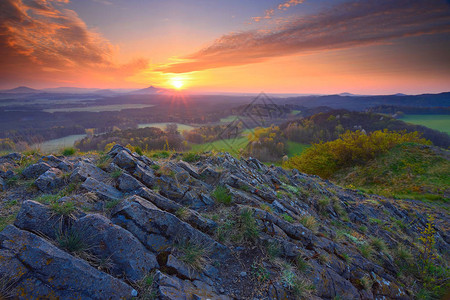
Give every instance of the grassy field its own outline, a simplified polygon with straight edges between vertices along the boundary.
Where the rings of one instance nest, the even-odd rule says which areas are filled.
[[[237,119],[239,117],[235,115],[231,115],[225,118],[220,119],[220,122],[223,123],[230,123]]]
[[[401,118],[402,122],[403,121],[414,124],[422,125],[430,128],[433,129],[450,134],[450,115],[406,115]]]
[[[288,152],[288,157],[292,157],[300,154],[312,145],[306,144],[304,144],[291,141],[289,141],[287,142]]]
[[[191,127],[193,126],[178,123],[174,123],[169,122],[165,123],[154,123],[138,124],[138,128],[142,128],[153,127],[159,128],[163,130],[166,128],[167,124],[175,124],[178,126],[178,130],[180,131],[191,130],[195,127]]]
[[[53,153],[57,152],[66,147],[72,147],[76,141],[83,139],[87,135],[85,134],[81,134],[77,135],[72,135],[60,138],[47,141],[44,142],[39,144],[34,144],[31,148],[38,149],[43,153]]]
[[[199,152],[213,150],[224,152],[228,152],[234,155],[239,153],[240,149],[244,149],[247,145],[248,141],[247,137],[241,137],[236,139],[226,139],[203,144],[191,144],[191,151],[195,152]],[[288,141],[287,144],[288,151],[287,155],[290,157],[301,154],[305,150],[311,146],[307,144],[295,143],[297,142]]]
[[[191,151],[196,152],[200,152],[212,150],[228,152],[235,155],[239,153],[240,149],[244,149],[247,146],[248,142],[247,136],[234,139],[227,139],[215,141],[210,143],[198,144],[191,144]]]

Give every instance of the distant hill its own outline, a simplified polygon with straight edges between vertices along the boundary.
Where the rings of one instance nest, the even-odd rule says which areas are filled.
[[[410,95],[395,94],[397,95],[368,96],[354,95],[345,93],[340,95],[312,96],[286,98],[282,100],[282,104],[292,104],[304,106],[310,108],[312,107],[325,106],[335,109],[346,109],[354,111],[363,111],[373,107],[384,105],[397,106],[420,107],[450,107],[450,92],[444,92],[446,93],[434,94]]]
[[[35,89],[24,86],[20,86],[18,87],[13,89],[5,90],[0,90],[1,93],[19,93],[23,94],[28,93],[40,93],[43,91]]]
[[[151,86],[146,88],[130,92],[130,94],[163,94],[169,92],[170,90],[162,88],[154,87],[155,86]]]
[[[445,148],[450,147],[450,137],[448,134],[434,130],[424,126],[409,124],[391,117],[369,112],[357,112],[345,110],[333,110],[331,111],[318,113],[307,118],[286,122],[280,126],[284,131],[289,140],[302,143],[316,143],[320,141],[330,141],[338,138],[340,134],[347,130],[364,130],[367,132],[386,129],[393,131],[398,131],[405,130],[409,132],[417,131],[422,133],[423,137],[431,141],[434,145]]]
[[[72,94],[73,93],[78,94],[82,94],[95,92],[99,90],[98,88],[89,88],[69,87],[58,87],[56,88],[49,88],[43,89],[43,91],[51,93],[68,93]]]

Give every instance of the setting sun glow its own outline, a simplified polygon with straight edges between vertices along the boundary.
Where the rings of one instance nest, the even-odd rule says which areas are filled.
[[[173,77],[175,78],[172,78],[170,82],[173,87],[178,90],[182,89],[182,88],[184,85],[184,83],[182,79],[178,77]]]

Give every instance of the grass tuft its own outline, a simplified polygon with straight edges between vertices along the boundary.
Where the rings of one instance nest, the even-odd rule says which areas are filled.
[[[232,200],[232,197],[229,192],[228,189],[223,186],[217,186],[215,190],[213,191],[212,195],[215,199],[218,202],[227,205],[231,204]]]
[[[176,245],[181,254],[178,259],[193,269],[198,271],[202,271],[205,267],[209,261],[208,255],[209,257],[210,250],[202,244],[184,240]]]

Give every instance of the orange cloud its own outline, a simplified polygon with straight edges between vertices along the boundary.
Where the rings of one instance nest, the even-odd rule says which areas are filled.
[[[285,10],[290,7],[293,6],[300,4],[304,2],[304,0],[289,0],[282,3],[281,2],[278,6],[278,9],[281,10]]]
[[[0,4],[0,67],[0,77],[5,80],[31,72],[38,76],[37,72],[50,77],[61,76],[60,72],[101,75],[103,72],[107,77],[116,76],[123,78],[145,68],[147,64],[145,60],[139,59],[126,65],[119,65],[114,60],[114,56],[117,49],[107,40],[98,33],[88,28],[73,10],[65,9],[63,5],[69,0],[2,0]]]
[[[156,71],[179,73],[189,72],[221,67],[242,65],[261,62],[272,58],[296,54],[338,49],[381,43],[398,38],[446,32],[450,32],[450,10],[448,5],[439,0],[383,0],[379,1],[356,1],[339,4],[327,10],[314,15],[299,18],[269,32],[257,31],[249,31],[224,35],[208,46],[195,53],[185,56],[182,61],[162,66],[156,69]]]

